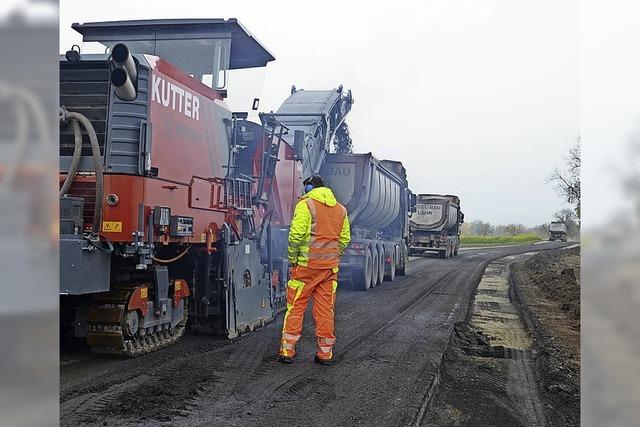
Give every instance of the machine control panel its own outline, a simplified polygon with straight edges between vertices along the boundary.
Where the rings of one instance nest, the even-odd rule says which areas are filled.
[[[193,217],[181,216],[176,215],[171,217],[170,226],[169,232],[171,236],[178,237],[189,237],[193,236]]]

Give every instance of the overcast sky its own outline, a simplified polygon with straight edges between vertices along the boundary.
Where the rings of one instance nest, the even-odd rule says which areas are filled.
[[[295,1],[213,1],[96,2],[61,0],[61,53],[82,38],[69,28],[71,23],[107,20],[166,18],[236,18],[277,57],[267,66],[261,98],[261,110],[275,110],[289,94],[291,85],[308,89],[326,89],[341,85],[352,90],[355,102],[348,120],[356,152],[373,152],[376,157],[401,160],[408,170],[410,186],[414,192],[459,194],[467,220],[481,219],[495,223],[520,223],[532,225],[548,222],[554,212],[565,206],[546,179],[579,135],[579,58],[580,16],[577,0],[545,1],[468,0],[401,1],[370,3],[323,0],[312,8]]]

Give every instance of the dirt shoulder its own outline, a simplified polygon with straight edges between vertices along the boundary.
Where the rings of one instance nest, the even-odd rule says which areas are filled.
[[[540,425],[569,426],[580,425],[579,333],[580,293],[579,248],[568,250],[554,250],[518,257],[507,257],[492,263],[488,266],[475,294],[473,308],[467,321],[457,323],[441,367],[439,383],[423,420],[422,425],[445,426]]]
[[[580,418],[580,248],[552,251],[535,255],[524,262],[513,264],[513,277],[514,298],[532,335],[536,353],[536,375],[546,409],[548,419],[555,425],[578,425]]]

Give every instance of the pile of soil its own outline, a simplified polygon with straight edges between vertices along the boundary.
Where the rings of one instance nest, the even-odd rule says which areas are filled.
[[[576,321],[579,328],[580,316],[580,287],[579,283],[580,271],[580,255],[579,248],[565,250],[544,252],[528,259],[523,265],[519,265],[517,269],[520,274],[518,278],[522,280],[523,284],[532,285],[543,292],[545,298],[551,301],[556,301],[560,310],[566,312],[571,320]]]
[[[547,251],[531,257],[523,263],[516,263],[513,267],[513,278],[514,294],[524,320],[532,334],[537,355],[536,360],[536,375],[546,409],[548,419],[555,425],[579,425],[580,421],[580,257],[579,248],[565,250]]]

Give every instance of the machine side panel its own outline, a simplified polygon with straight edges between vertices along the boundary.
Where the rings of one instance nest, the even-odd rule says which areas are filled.
[[[173,78],[154,69],[150,81],[150,114],[152,129],[151,166],[157,169],[157,176],[163,179],[188,184],[193,176],[212,178],[226,176],[227,172],[223,166],[228,163],[231,116],[230,112],[216,102],[187,87]]]
[[[85,239],[81,236],[72,234],[66,235],[60,235],[60,294],[67,295],[78,295],[89,294],[108,291],[110,287],[110,266],[111,258],[110,254],[97,250]]]
[[[149,68],[140,64],[138,68],[137,80],[138,84],[137,98],[133,101],[122,101],[113,92],[110,97],[109,116],[107,135],[108,141],[106,156],[106,172],[129,174],[144,174],[141,155],[145,148],[149,109]]]
[[[166,182],[155,179],[146,179],[144,187],[144,203],[147,207],[151,208],[155,206],[166,206],[171,207],[171,216],[185,216],[193,218],[193,236],[187,239],[190,243],[206,243],[206,230],[211,224],[216,224],[220,229],[225,221],[226,212],[221,210],[213,210],[209,208],[200,208],[190,207],[190,187],[187,185],[172,185]],[[240,222],[236,220],[235,224],[240,231],[242,228]],[[211,188],[215,190],[217,186],[211,182]],[[220,236],[215,236],[216,239]]]

